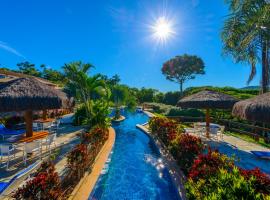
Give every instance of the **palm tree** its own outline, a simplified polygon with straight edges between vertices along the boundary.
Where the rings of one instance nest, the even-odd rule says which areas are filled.
[[[222,33],[224,55],[231,55],[236,62],[247,63],[251,65],[251,71],[249,76],[248,83],[249,84],[256,74],[256,65],[260,62],[262,66],[261,88],[261,92],[263,93],[267,92],[270,81],[270,76],[269,72],[270,68],[269,52],[270,44],[270,5],[267,1],[263,0],[225,0],[225,2],[229,4],[230,13],[226,21],[225,21]]]
[[[92,65],[87,63],[85,64],[81,62],[74,62],[67,64],[63,67],[65,74],[69,81],[68,85],[71,91],[72,89],[76,95],[77,99],[82,102],[85,106],[86,107],[87,117],[90,119],[93,114],[92,106],[93,104],[92,98],[94,98],[94,96],[100,95],[109,98],[110,93],[107,87],[106,86],[105,81],[101,79],[101,75],[88,76],[89,70],[94,67]]]

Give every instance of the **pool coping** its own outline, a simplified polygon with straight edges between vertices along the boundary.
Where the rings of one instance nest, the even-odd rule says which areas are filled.
[[[124,115],[123,117],[122,114],[119,119],[113,119],[112,117],[111,121],[115,123],[118,123],[124,121],[126,119]]]
[[[109,129],[109,137],[108,139],[103,146],[97,157],[92,169],[90,173],[88,171],[85,175],[80,181],[77,185],[68,199],[71,200],[87,200],[89,197],[100,175],[104,165],[109,155],[110,154],[115,142],[115,131],[111,126]]]
[[[169,152],[164,149],[163,146],[158,139],[154,138],[150,131],[147,128],[140,124],[138,124],[135,126],[146,134],[151,138],[152,138],[159,150],[165,165],[168,169],[172,180],[174,185],[176,188],[179,195],[182,200],[186,200],[186,192],[184,187],[184,183],[186,178],[185,176]]]

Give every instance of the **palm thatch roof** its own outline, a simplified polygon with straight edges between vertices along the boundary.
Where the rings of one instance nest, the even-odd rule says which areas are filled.
[[[240,101],[234,105],[232,113],[233,115],[241,118],[244,119],[252,121],[264,122],[265,123],[270,123],[270,92],[263,94],[246,100]]]
[[[68,108],[72,106],[73,102],[67,98],[66,94],[61,91],[55,89],[35,79],[31,78],[20,78],[13,80],[6,83],[0,84],[0,112],[17,111],[34,110],[56,109],[61,108]]]
[[[205,109],[209,108],[222,109],[227,109],[232,108],[234,104],[238,101],[237,99],[229,95],[215,91],[207,90],[205,90],[183,98],[178,101],[177,106],[184,108],[196,108]]]

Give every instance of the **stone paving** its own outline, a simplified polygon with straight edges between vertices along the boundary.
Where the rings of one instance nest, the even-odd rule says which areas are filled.
[[[252,154],[251,151],[265,151],[270,152],[270,149],[254,143],[248,142],[242,139],[229,135],[224,134],[222,140],[220,137],[218,140],[211,138],[213,139],[207,139],[204,137],[202,137],[202,140],[209,145],[214,149],[218,149],[219,151],[220,152],[229,156],[235,156],[236,160],[235,163],[239,166],[246,169],[253,169],[256,167],[260,168],[262,171],[270,175],[270,159],[265,159],[259,158]],[[191,130],[187,132],[192,134],[192,128]]]

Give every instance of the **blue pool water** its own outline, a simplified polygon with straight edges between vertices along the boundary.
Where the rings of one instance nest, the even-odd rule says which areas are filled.
[[[127,119],[119,124],[112,125],[114,126],[116,133],[116,141],[112,152],[96,184],[94,189],[89,198],[89,199],[108,200],[125,200],[129,199],[134,200],[176,200],[180,199],[172,182],[168,171],[164,166],[158,150],[155,145],[152,139],[151,139],[145,134],[136,128],[136,124],[141,124],[146,122],[148,118],[144,113],[133,113],[124,111],[124,114]]]

